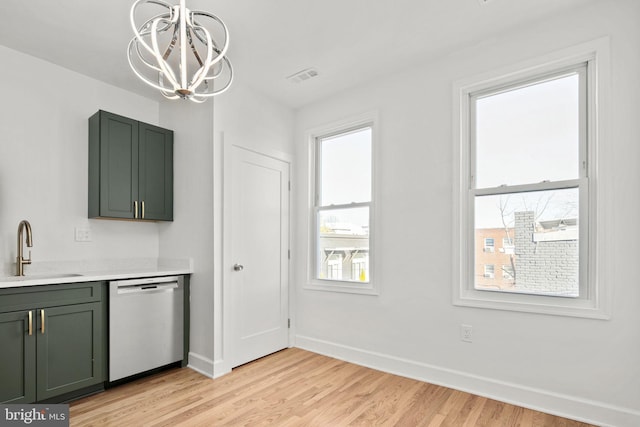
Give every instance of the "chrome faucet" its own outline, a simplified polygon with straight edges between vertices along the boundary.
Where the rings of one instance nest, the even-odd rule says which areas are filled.
[[[24,276],[24,264],[31,264],[31,251],[29,251],[29,258],[24,260],[23,253],[23,233],[26,229],[26,243],[27,247],[33,247],[32,236],[32,232],[30,224],[27,220],[23,220],[19,223],[18,230],[17,247],[16,270],[16,276]]]

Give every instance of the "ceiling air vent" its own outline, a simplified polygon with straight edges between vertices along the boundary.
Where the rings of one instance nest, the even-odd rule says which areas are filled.
[[[285,78],[291,82],[300,83],[306,81],[312,78],[317,77],[319,73],[315,68],[309,68],[295,73]]]

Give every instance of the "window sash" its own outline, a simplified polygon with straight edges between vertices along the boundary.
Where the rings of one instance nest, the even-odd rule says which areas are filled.
[[[588,129],[589,123],[588,108],[588,62],[584,62],[547,73],[508,83],[500,86],[488,88],[467,94],[468,98],[469,114],[467,123],[469,134],[469,154],[466,211],[468,222],[466,240],[471,243],[467,245],[467,255],[472,262],[467,265],[465,287],[468,292],[495,292],[509,294],[505,290],[476,289],[475,284],[475,235],[476,231],[475,220],[475,198],[481,196],[501,195],[577,188],[579,193],[579,205],[578,209],[579,221],[579,267],[578,288],[579,296],[571,299],[589,300],[593,297],[588,275],[589,239],[589,180],[587,159],[588,149]],[[476,101],[482,98],[561,78],[576,73],[579,77],[578,103],[579,109],[578,119],[579,145],[578,162],[579,178],[560,181],[551,181],[483,188],[476,188],[475,176],[477,175],[476,152]],[[558,296],[550,296],[529,292],[522,294],[526,297],[565,298]]]
[[[468,93],[469,101],[469,119],[467,124],[469,133],[469,189],[493,192],[501,191],[507,193],[515,192],[514,188],[523,187],[522,191],[526,191],[526,187],[533,185],[547,185],[549,189],[556,189],[555,185],[574,182],[582,178],[588,177],[588,149],[587,145],[588,129],[588,87],[589,61],[566,67],[513,82]],[[491,96],[562,78],[576,73],[579,78],[578,96],[579,100],[579,152],[578,156],[579,166],[579,175],[577,179],[562,181],[544,181],[540,183],[535,183],[515,185],[503,185],[491,188],[476,188],[477,160],[476,140],[477,116],[476,106],[477,100]],[[490,194],[500,194],[498,193],[486,193]]]
[[[367,284],[371,282],[371,268],[367,273],[367,281],[363,282],[343,278],[341,279],[324,278],[320,277],[321,269],[321,264],[322,250],[320,247],[320,213],[323,212],[337,211],[347,209],[367,207],[369,212],[368,229],[369,233],[367,237],[369,241],[367,249],[368,253],[371,254],[371,228],[372,202],[362,202],[360,203],[354,203],[338,205],[322,206],[318,206],[314,207],[314,227],[313,231],[314,239],[314,256],[312,264],[312,279],[316,281],[329,282],[336,282],[351,285],[357,284],[361,287],[363,283]]]
[[[326,205],[321,202],[322,186],[322,178],[321,174],[322,170],[322,166],[321,162],[322,156],[322,144],[324,140],[328,140],[340,136],[347,136],[351,134],[359,132],[365,129],[370,129],[372,134],[371,143],[372,152],[371,161],[373,163],[373,123],[368,123],[360,125],[347,127],[343,129],[321,135],[314,138],[315,154],[315,162],[314,166],[315,170],[314,185],[314,208],[341,206],[349,205],[350,204],[331,205],[333,204]],[[370,202],[372,200],[372,196],[370,193],[369,200],[349,203],[355,205],[357,204]],[[373,193],[373,184],[370,189]],[[373,174],[373,167],[371,167],[371,173]],[[373,175],[370,179],[373,183]]]

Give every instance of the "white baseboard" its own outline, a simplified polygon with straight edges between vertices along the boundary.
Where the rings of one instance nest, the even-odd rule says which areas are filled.
[[[193,352],[189,352],[189,358],[188,367],[210,378],[214,378],[214,362],[211,360],[203,356]]]
[[[296,339],[296,347],[374,369],[450,388],[543,412],[601,426],[622,427],[640,427],[640,412],[629,409],[552,392],[547,390],[537,389],[431,365],[380,353],[372,352],[317,339],[298,335]]]
[[[228,363],[224,360],[218,360],[214,362],[213,367],[213,377],[214,379],[220,377],[229,373],[231,373],[232,369],[228,365]]]

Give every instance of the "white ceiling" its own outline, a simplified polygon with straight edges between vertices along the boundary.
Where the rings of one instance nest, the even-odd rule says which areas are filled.
[[[596,0],[282,0],[187,0],[187,7],[193,10],[204,10],[217,15],[225,21],[230,31],[231,46],[228,54],[235,68],[237,79],[292,108],[296,108],[349,87],[472,43],[502,34],[511,29]],[[129,69],[126,57],[126,47],[133,33],[129,25],[129,9],[135,0],[0,0],[0,16],[4,17],[0,30],[0,44],[29,54],[114,85],[148,97],[159,97],[153,90],[138,80]],[[287,75],[314,66],[321,74],[313,80],[298,84],[286,80]]]

